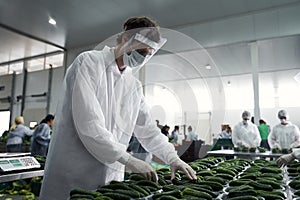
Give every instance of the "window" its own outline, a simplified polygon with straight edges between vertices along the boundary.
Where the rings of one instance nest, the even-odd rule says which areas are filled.
[[[63,53],[59,53],[61,54],[58,54],[46,57],[46,64],[45,68],[48,69],[50,68],[50,64],[51,64],[53,68],[62,67],[63,65],[64,58],[64,54]]]
[[[10,65],[9,66],[9,74],[13,74],[11,73],[16,72],[18,74],[23,72],[23,62],[16,62],[18,63],[13,63]]]

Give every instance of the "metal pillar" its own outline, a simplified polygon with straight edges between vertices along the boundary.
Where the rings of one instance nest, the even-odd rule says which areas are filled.
[[[10,103],[10,107],[9,112],[10,110],[10,114],[9,129],[14,122],[13,115],[14,108],[15,94],[16,76],[16,73],[14,70],[12,77],[11,92]]]
[[[47,113],[51,112],[50,111],[51,95],[53,75],[53,71],[52,64],[48,65],[50,66],[49,71],[48,80],[48,84],[47,99]]]
[[[27,73],[28,75],[27,67],[24,67],[23,74],[23,82],[22,97],[21,112],[21,116],[23,116],[23,113],[25,108],[26,96],[27,80]],[[25,61],[24,64],[26,63]]]

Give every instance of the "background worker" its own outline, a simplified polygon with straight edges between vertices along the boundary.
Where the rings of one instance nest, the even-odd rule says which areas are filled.
[[[31,149],[31,153],[32,155],[47,156],[48,148],[49,146],[51,129],[54,123],[54,116],[50,114],[48,114],[41,122],[36,128],[33,133],[32,140]]]
[[[244,111],[242,114],[242,118],[243,120],[236,125],[233,130],[232,135],[232,141],[235,147],[246,147],[250,148],[259,146],[261,140],[259,132],[257,126],[250,121],[251,113],[248,111]]]
[[[300,133],[299,128],[295,125],[288,121],[289,117],[287,111],[281,109],[278,113],[278,117],[280,121],[280,123],[273,127],[268,139],[269,144],[272,149],[274,148],[285,149],[294,148],[300,146]]]
[[[94,190],[113,181],[123,181],[125,166],[133,172],[142,174],[148,180],[157,181],[157,175],[155,171],[149,164],[130,155],[126,150],[133,132],[144,148],[171,166],[171,177],[175,178],[175,173],[179,168],[191,179],[196,179],[195,171],[178,157],[173,145],[168,142],[168,138],[162,134],[151,117],[149,109],[145,102],[141,82],[133,75],[133,70],[145,64],[161,47],[167,41],[160,36],[159,28],[156,23],[147,17],[134,17],[127,20],[124,25],[124,32],[118,35],[116,48],[106,47],[100,51],[90,51],[80,54],[66,72],[62,99],[56,112],[56,119],[46,164],[44,177],[40,195],[42,200],[63,200],[67,199],[71,190],[75,188]]]
[[[11,127],[9,132],[8,135],[7,143],[6,144],[7,152],[22,152],[22,150],[23,138],[26,136],[31,136],[33,132],[33,131],[26,126],[24,124],[24,118],[21,116],[19,116],[15,118],[15,124]]]

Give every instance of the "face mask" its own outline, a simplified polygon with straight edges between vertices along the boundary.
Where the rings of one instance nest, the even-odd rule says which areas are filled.
[[[284,119],[280,119],[281,124],[285,124],[286,123],[286,119],[282,118]]]
[[[246,125],[248,124],[248,120],[243,119],[243,124]]]
[[[124,53],[123,58],[124,65],[129,66],[129,67],[134,68],[142,65],[146,58],[135,50],[133,50],[129,56],[127,53]]]

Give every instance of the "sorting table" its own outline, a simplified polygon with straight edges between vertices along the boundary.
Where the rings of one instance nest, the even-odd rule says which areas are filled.
[[[237,152],[233,150],[216,150],[214,151],[208,151],[207,154],[213,156],[226,156],[243,157],[252,157],[271,158],[275,158],[275,159],[285,154],[279,153],[272,153],[271,151],[263,152],[265,153],[257,152]]]

